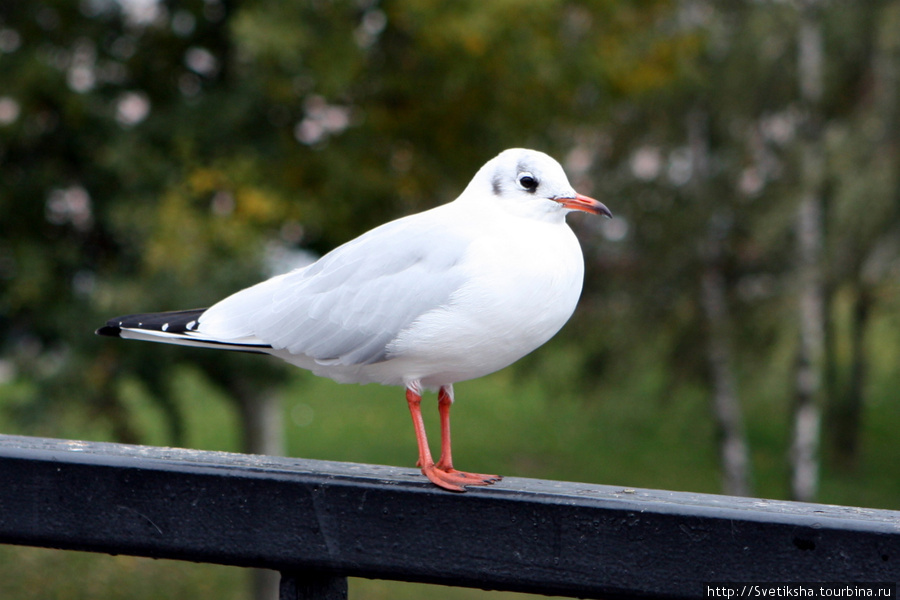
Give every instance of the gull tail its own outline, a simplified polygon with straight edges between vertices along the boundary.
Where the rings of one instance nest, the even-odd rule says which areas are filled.
[[[268,353],[272,350],[271,346],[254,337],[227,340],[214,338],[199,331],[199,318],[208,309],[192,309],[190,310],[127,315],[110,319],[106,325],[96,330],[97,335],[166,343],[186,346],[210,348],[257,353]]]

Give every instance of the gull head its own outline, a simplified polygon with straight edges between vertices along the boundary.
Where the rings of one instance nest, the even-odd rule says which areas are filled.
[[[462,195],[479,202],[494,202],[515,214],[545,219],[562,220],[569,211],[580,211],[612,217],[610,210],[602,203],[592,198],[577,193],[571,185],[561,165],[547,154],[532,149],[507,149],[488,162],[480,169]]]

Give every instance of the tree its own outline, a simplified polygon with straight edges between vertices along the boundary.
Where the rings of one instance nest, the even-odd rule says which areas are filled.
[[[823,118],[820,107],[823,91],[823,41],[818,2],[804,0],[799,9],[801,13],[798,35],[798,68],[801,108],[804,121],[802,128],[800,200],[797,207],[796,224],[799,338],[796,362],[794,411],[791,455],[792,473],[791,488],[793,498],[809,502],[815,497],[819,476],[818,452],[820,431],[821,391],[823,375],[825,304],[822,265],[824,257],[824,211],[823,186],[825,179],[823,145]]]

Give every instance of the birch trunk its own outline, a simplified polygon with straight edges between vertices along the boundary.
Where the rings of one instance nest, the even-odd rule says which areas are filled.
[[[715,259],[717,241],[711,238],[709,245],[710,255],[702,276],[701,287],[702,304],[707,324],[707,357],[712,385],[712,405],[719,435],[719,450],[723,482],[723,493],[730,495],[747,496],[751,494],[749,452],[732,364],[732,349],[730,337],[730,318],[727,301],[725,279],[720,262]]]
[[[723,208],[711,217],[705,247],[701,249],[704,264],[700,284],[700,298],[707,329],[706,352],[712,392],[712,411],[716,422],[719,439],[719,451],[724,494],[746,496],[751,493],[749,452],[733,366],[730,313],[727,297],[727,280],[724,272],[725,246],[733,220],[730,209]],[[707,129],[707,116],[702,110],[694,110],[688,116],[687,129],[694,173],[692,189],[696,201],[701,201],[708,192],[709,180],[709,137]]]
[[[798,41],[798,64],[801,102],[805,119],[801,144],[801,196],[796,215],[795,227],[797,264],[799,337],[794,376],[794,396],[792,438],[790,454],[791,472],[791,495],[795,500],[810,501],[815,498],[819,483],[819,462],[822,380],[824,345],[824,290],[822,273],[824,241],[823,212],[824,159],[820,101],[822,96],[824,51],[818,3],[814,0],[802,1]]]

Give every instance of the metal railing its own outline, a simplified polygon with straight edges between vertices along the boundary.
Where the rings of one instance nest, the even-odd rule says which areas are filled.
[[[363,577],[590,598],[707,598],[711,585],[727,582],[894,582],[900,581],[900,512],[541,480],[508,478],[493,486],[455,495],[434,487],[413,469],[226,453],[0,435],[0,543],[215,563],[281,571],[281,599],[347,598],[347,577]]]

